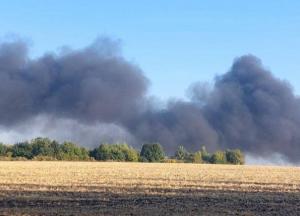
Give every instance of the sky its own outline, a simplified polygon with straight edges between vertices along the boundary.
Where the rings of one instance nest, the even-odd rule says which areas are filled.
[[[300,44],[300,1],[294,0],[285,1],[273,0],[256,0],[248,1],[228,0],[224,1],[216,0],[192,0],[188,1],[170,0],[161,1],[155,0],[132,0],[122,1],[112,0],[108,1],[60,0],[9,0],[1,1],[0,12],[0,41],[4,41],[14,37],[21,37],[30,44],[30,55],[35,58],[47,52],[53,52],[66,45],[75,48],[81,48],[87,46],[100,36],[107,36],[120,41],[123,55],[129,60],[140,66],[151,82],[150,94],[162,99],[186,97],[186,91],[191,84],[197,81],[213,83],[214,77],[228,71],[235,58],[245,54],[253,54],[261,58],[265,66],[269,69],[278,77],[289,81],[294,88],[296,94],[300,94],[300,60],[299,56]]]

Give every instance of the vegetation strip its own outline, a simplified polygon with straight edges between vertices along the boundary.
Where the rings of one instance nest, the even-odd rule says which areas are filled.
[[[234,150],[218,151],[211,154],[207,152],[204,145],[201,150],[194,152],[188,152],[183,146],[179,146],[174,155],[175,156],[167,157],[161,145],[157,143],[147,144],[143,145],[140,152],[127,144],[100,144],[100,146],[91,150],[79,146],[71,142],[64,142],[60,145],[57,141],[39,137],[32,140],[11,145],[0,144],[0,160],[44,160],[49,161],[53,160],[86,161],[94,160],[103,161],[117,161],[140,162],[157,162],[178,163],[182,162],[187,163],[201,163],[224,164],[244,164],[244,154],[238,149]]]

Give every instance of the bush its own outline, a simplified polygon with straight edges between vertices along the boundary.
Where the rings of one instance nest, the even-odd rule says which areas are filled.
[[[174,157],[164,159],[166,158],[162,147],[159,143],[149,144],[143,144],[140,154],[133,148],[126,144],[102,144],[90,152],[86,148],[80,147],[71,142],[65,142],[61,144],[54,140],[39,137],[32,140],[30,143],[26,142],[17,143],[13,145],[5,145],[0,142],[0,160],[26,160],[30,159],[37,160],[90,160],[113,161],[130,161],[153,162],[180,163],[184,162],[187,163],[206,163],[223,164],[227,163],[234,164],[245,164],[245,159],[244,154],[239,150],[227,150],[226,152],[218,151],[211,155],[206,150],[204,145],[201,150],[190,154],[183,146],[179,146]]]
[[[178,160],[185,160],[189,153],[187,151],[183,146],[179,146],[176,152],[175,153],[175,158]]]
[[[164,160],[165,155],[163,149],[161,145],[157,143],[153,144],[144,144],[142,147],[142,149],[140,155],[140,160],[143,162],[160,162],[163,160]]]
[[[62,160],[88,160],[89,158],[89,153],[85,148],[81,147],[78,146],[71,142],[64,142],[63,144],[59,146],[59,150],[58,152],[57,159]]]
[[[13,161],[26,161],[29,159],[25,157],[14,157],[10,159]]]
[[[190,153],[187,155],[186,156],[184,160],[185,163],[201,163],[203,162],[201,153],[202,152],[198,151],[194,153]]]
[[[12,153],[13,155],[12,150],[12,146],[8,146],[8,150],[6,154],[6,157],[12,157]]]
[[[221,151],[218,151],[216,152],[211,156],[210,161],[211,163],[216,164],[225,164],[227,163],[226,156],[225,152]]]
[[[14,159],[12,157],[6,156],[0,156],[0,161],[11,161]]]
[[[27,142],[22,142],[24,143],[18,143],[14,145],[13,144],[12,151],[12,157],[19,157],[28,159],[32,159],[33,158],[32,149],[32,145]]]
[[[113,161],[128,161],[133,162],[138,161],[138,152],[134,149],[126,144],[102,144],[97,148],[95,149],[89,154],[97,160],[106,161],[112,160]]]
[[[0,156],[6,156],[8,149],[9,148],[5,145],[1,143],[0,144]]]
[[[50,139],[46,138],[39,138],[41,137],[34,139],[31,141],[32,149],[32,154],[34,157],[39,156],[57,157],[59,150],[59,144],[55,141],[51,141]]]
[[[202,157],[201,151],[198,151],[194,153],[192,157],[192,163],[202,163],[203,162]]]
[[[207,152],[205,146],[202,146],[201,151],[202,160],[207,163],[210,163],[211,159],[211,155]]]
[[[170,158],[167,158],[162,161],[165,163],[183,163],[183,160],[179,160]]]
[[[239,165],[243,165],[245,163],[245,159],[243,154],[240,150],[236,149],[237,150],[227,150],[226,153],[226,158],[228,163]]]
[[[135,162],[137,162],[139,159],[139,154],[136,150],[132,148],[127,146],[128,147],[124,153],[125,155],[126,161]]]
[[[35,156],[32,160],[39,161],[56,161],[57,159],[53,157],[49,156],[47,156],[37,155],[39,156]]]

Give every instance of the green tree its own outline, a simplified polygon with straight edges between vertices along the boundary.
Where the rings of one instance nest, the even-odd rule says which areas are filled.
[[[123,152],[124,152],[126,160],[125,158],[125,160],[131,162],[137,162],[139,159],[139,153],[133,148],[127,145],[125,145],[124,148]]]
[[[8,151],[8,147],[5,145],[1,143],[0,144],[0,156],[6,156]]]
[[[175,158],[178,160],[185,160],[189,153],[187,151],[184,147],[185,146],[180,145],[175,153]]]
[[[60,146],[58,154],[58,159],[61,160],[85,160],[89,159],[89,153],[85,148],[77,146],[77,145],[71,142],[65,142],[61,145]]]
[[[202,152],[198,151],[194,153],[188,153],[184,159],[184,162],[187,163],[201,163],[203,162],[201,153]]]
[[[243,153],[238,149],[234,150],[227,150],[226,152],[226,156],[227,162],[232,164],[243,165],[245,162],[245,158]]]
[[[138,152],[134,149],[126,144],[101,144],[100,146],[92,151],[90,155],[96,159],[97,160],[106,161],[110,160],[117,161],[138,161]]]
[[[153,143],[155,144],[144,144],[142,147],[140,155],[141,161],[148,162],[160,162],[164,159],[165,155],[163,149],[161,145],[157,143]]]
[[[194,153],[192,157],[192,163],[202,163],[203,162],[202,158],[202,154],[201,151],[198,151]]]
[[[28,159],[32,159],[33,158],[32,149],[32,145],[30,143],[26,142],[21,142],[23,143],[18,143],[14,145],[13,144],[12,151],[12,157],[24,157]]]
[[[205,146],[202,146],[201,151],[202,160],[207,163],[210,163],[211,157],[211,156],[207,151]]]
[[[90,156],[94,157],[97,160],[103,160],[101,161],[111,160],[111,156],[110,149],[108,145],[109,144],[102,144],[97,148],[95,148],[92,152],[91,150]]]
[[[211,157],[210,162],[214,164],[225,164],[227,163],[226,156],[225,152],[222,151],[218,151],[214,153]]]
[[[49,139],[47,138],[43,138],[39,137],[34,139],[31,141],[32,148],[32,152],[33,156],[45,156],[54,157],[55,155],[54,150],[51,144],[53,142]]]

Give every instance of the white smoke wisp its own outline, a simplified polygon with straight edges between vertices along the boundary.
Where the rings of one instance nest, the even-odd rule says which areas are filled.
[[[261,156],[250,154],[247,153],[245,156],[245,163],[248,165],[259,165],[278,166],[300,166],[300,163],[293,163],[288,161],[288,158],[281,154],[277,153],[270,154],[269,156]]]
[[[38,115],[11,128],[0,126],[0,136],[2,142],[11,144],[28,140],[30,140],[36,137],[48,137],[56,140],[60,142],[67,141],[71,141],[83,146],[90,148],[93,148],[97,146],[101,143],[129,143],[132,145],[136,145],[135,138],[124,128],[116,124],[110,123],[100,123],[100,122],[90,125],[84,124],[72,119],[60,118],[60,119],[46,115]]]

